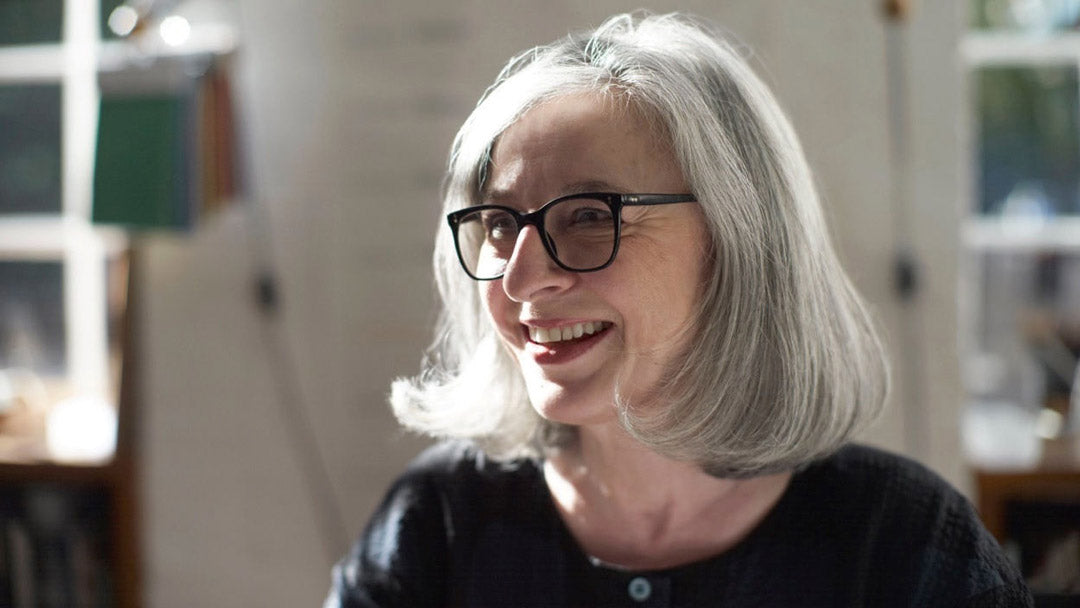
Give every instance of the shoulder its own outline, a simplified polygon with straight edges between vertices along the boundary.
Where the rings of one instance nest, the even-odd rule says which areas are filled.
[[[396,490],[424,488],[428,491],[450,496],[463,495],[478,492],[486,493],[510,490],[514,486],[528,485],[539,478],[540,464],[530,459],[497,460],[491,458],[473,443],[461,441],[447,441],[431,446],[414,459],[391,488],[391,496]]]
[[[923,464],[904,456],[875,447],[858,444],[847,444],[831,455],[810,465],[807,470],[819,469],[837,474],[863,476],[874,478],[898,475],[902,477],[912,476],[925,479],[932,479],[936,481],[940,478]]]
[[[436,606],[444,604],[454,576],[452,565],[461,544],[472,538],[494,504],[511,502],[516,488],[528,488],[537,475],[535,462],[525,460],[505,462],[493,460],[472,444],[461,442],[446,442],[434,445],[419,455],[393,483],[352,549],[336,567],[328,606]]]
[[[913,549],[923,546],[949,551],[974,550],[987,534],[969,501],[946,481],[927,467],[909,458],[867,446],[849,445],[827,458],[815,463],[796,476],[795,482],[801,485],[800,496],[836,514],[845,514],[845,525],[876,534],[878,541],[909,545]]]
[[[440,442],[432,445],[419,454],[406,468],[404,475],[436,476],[477,473],[495,473],[519,468],[525,460],[514,460],[504,461],[492,459],[481,449],[472,442],[452,440]]]
[[[826,529],[846,543],[845,549],[859,556],[859,564],[852,564],[867,581],[883,591],[895,585],[893,592],[910,596],[914,605],[943,605],[942,598],[953,597],[958,605],[978,596],[1015,593],[1025,597],[1026,590],[1018,572],[1007,560],[998,545],[983,526],[970,502],[939,475],[914,460],[875,448],[851,444],[798,472],[792,483],[793,493],[808,526],[827,521]]]
[[[855,492],[876,495],[881,492],[911,494],[911,498],[924,497],[949,501],[964,501],[962,495],[940,476],[922,464],[907,457],[869,446],[850,444],[843,447],[831,456],[811,464],[799,474],[813,479],[816,483],[842,487]]]
[[[917,461],[881,449],[859,445],[847,445],[828,457],[812,464],[796,474],[794,483],[800,484],[803,495],[830,508],[843,510],[876,508],[886,510],[892,518],[935,518],[943,514],[957,513],[972,517],[970,522],[953,521],[941,523],[963,523],[978,524],[970,504],[962,494],[936,473]]]
[[[455,524],[460,531],[461,517],[478,515],[480,504],[486,508],[533,488],[541,478],[538,463],[527,459],[504,461],[492,459],[471,442],[451,441],[436,444],[428,448],[415,458],[391,486],[368,526],[368,533],[389,524],[395,532],[402,529],[402,519],[416,519],[435,520],[447,525]]]

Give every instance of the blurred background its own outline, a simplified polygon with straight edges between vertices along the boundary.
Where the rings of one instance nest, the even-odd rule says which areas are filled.
[[[917,458],[966,492],[1036,588],[1048,594],[1080,593],[1080,478],[1077,361],[1080,342],[1080,0],[815,1],[749,0],[671,2],[468,0],[450,2],[342,0],[0,0],[0,606],[301,606],[321,603],[332,566],[361,528],[390,481],[426,442],[399,432],[385,401],[392,378],[416,373],[436,313],[430,261],[442,173],[453,134],[509,56],[630,9],[684,10],[714,19],[728,30],[789,112],[816,174],[840,257],[877,315],[894,359],[890,408],[862,440]]]

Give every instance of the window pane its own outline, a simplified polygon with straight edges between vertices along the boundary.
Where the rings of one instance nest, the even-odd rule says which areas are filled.
[[[1077,358],[1080,354],[1080,256],[1055,253],[994,253],[983,256],[981,263],[983,315],[978,326],[976,348],[993,362],[975,388],[983,399],[1008,402],[1030,408],[1067,403],[1077,368]]]
[[[26,86],[0,86],[0,152],[0,214],[17,213],[58,213],[61,209],[61,141],[60,118],[61,93],[59,85],[30,85]]]
[[[63,0],[0,0],[0,45],[14,45],[44,43],[55,43],[61,41],[63,6]]]
[[[979,185],[979,206],[982,213],[1047,217],[1055,215],[1078,213],[1078,177],[1080,173],[1080,131],[1077,71],[1075,67],[1047,67],[1043,68],[985,68],[976,72]]]
[[[1080,0],[970,0],[970,25],[976,29],[1007,29],[1027,31],[1036,33],[1054,30],[1076,29],[1080,23]]]
[[[58,262],[21,262],[1,261],[0,266],[0,368],[14,367],[31,369],[39,373],[62,375],[65,369],[65,351],[66,345],[63,297],[63,265]]]

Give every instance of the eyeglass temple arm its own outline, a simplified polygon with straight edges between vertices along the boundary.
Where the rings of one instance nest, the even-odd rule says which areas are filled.
[[[697,202],[696,198],[690,194],[649,194],[645,195],[621,195],[621,202],[623,205],[644,206],[658,205],[688,202]]]

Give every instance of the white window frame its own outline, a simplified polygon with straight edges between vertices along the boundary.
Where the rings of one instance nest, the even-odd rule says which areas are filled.
[[[54,43],[0,47],[0,85],[57,84],[61,87],[61,208],[59,214],[22,214],[0,215],[0,261],[41,261],[62,263],[66,374],[64,380],[72,394],[111,400],[117,399],[109,371],[107,263],[127,247],[126,237],[120,229],[92,225],[93,177],[99,95],[97,80],[98,60],[102,44],[99,31],[100,3],[95,0],[64,0],[62,41]]]

